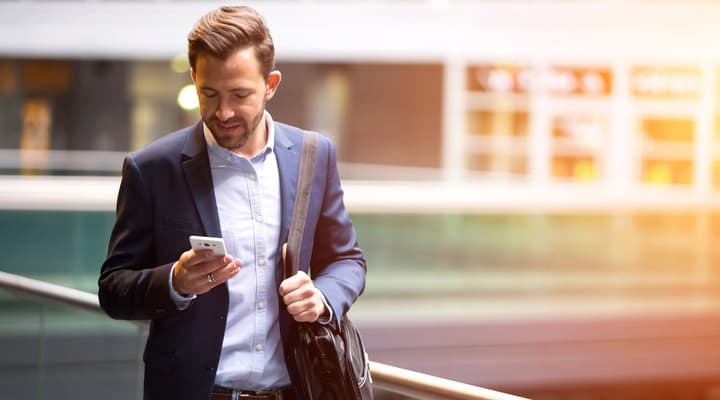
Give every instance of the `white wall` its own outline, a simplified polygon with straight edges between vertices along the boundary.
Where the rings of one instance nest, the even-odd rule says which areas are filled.
[[[252,2],[267,18],[274,34],[280,58],[298,60],[443,60],[452,55],[481,59],[547,59],[587,62],[619,59],[697,62],[720,59],[720,4],[705,2],[631,2],[609,1],[581,2],[507,1],[469,2],[436,1],[390,4],[379,2],[348,3],[336,2]],[[0,3],[0,54],[19,56],[107,57],[128,58],[167,58],[184,51],[186,34],[200,15],[220,3],[212,2],[176,2],[25,1]]]

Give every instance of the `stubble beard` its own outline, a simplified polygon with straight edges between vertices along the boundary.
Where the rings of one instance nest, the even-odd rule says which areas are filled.
[[[210,130],[216,142],[221,146],[231,151],[243,148],[255,134],[264,114],[264,106],[259,113],[252,119],[250,127],[244,120],[236,121],[241,124],[235,129],[239,129],[242,133],[238,136],[235,134],[222,134],[215,129],[219,121],[214,117],[212,118],[211,123],[206,123]],[[229,123],[234,123],[235,121],[230,120]]]
[[[242,148],[249,140],[253,133],[247,126],[244,123],[237,127],[242,132],[240,136],[233,134],[220,134],[213,124],[209,124],[211,132],[215,140],[220,146],[229,150],[234,150]],[[217,124],[217,119],[213,121]]]

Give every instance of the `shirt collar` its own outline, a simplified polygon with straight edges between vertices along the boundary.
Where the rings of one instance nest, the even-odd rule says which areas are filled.
[[[220,146],[215,140],[210,130],[203,121],[203,131],[211,160],[215,157],[223,160],[229,157],[242,157],[225,148]],[[273,151],[275,140],[275,124],[269,112],[265,109],[264,114],[267,131],[267,140],[265,146],[256,153],[251,159],[254,159],[258,157],[263,156]]]

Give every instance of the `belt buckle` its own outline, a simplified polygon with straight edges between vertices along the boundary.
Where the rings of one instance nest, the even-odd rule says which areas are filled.
[[[265,390],[256,392],[257,397],[258,396],[266,396],[271,399],[278,400],[282,400],[281,392],[278,390]]]
[[[238,391],[233,391],[233,400],[241,400],[247,398],[264,397],[268,399],[282,400],[281,392],[278,390],[263,390],[261,391],[257,391],[251,394],[247,393],[243,393]]]

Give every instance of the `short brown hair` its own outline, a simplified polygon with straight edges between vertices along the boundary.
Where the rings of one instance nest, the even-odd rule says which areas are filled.
[[[255,49],[255,53],[260,63],[264,78],[267,79],[270,73],[274,68],[274,45],[270,32],[261,15],[252,8],[245,6],[224,6],[211,11],[200,18],[188,35],[188,56],[191,67],[195,71],[197,58],[200,53],[204,53],[220,59],[225,59],[238,50],[251,46]]]

